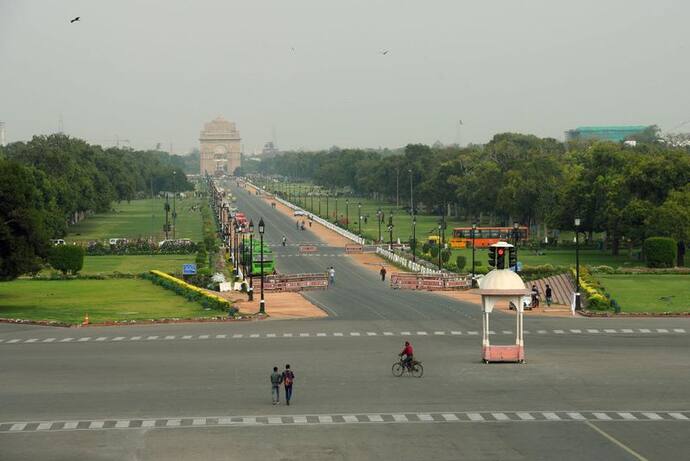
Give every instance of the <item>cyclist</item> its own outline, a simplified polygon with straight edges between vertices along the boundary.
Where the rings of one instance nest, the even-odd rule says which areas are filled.
[[[401,357],[403,365],[409,370],[413,361],[413,357],[414,353],[413,348],[409,341],[405,341],[404,347],[402,351],[399,355]]]
[[[282,240],[282,246],[286,246],[286,237],[287,236],[283,235]]]

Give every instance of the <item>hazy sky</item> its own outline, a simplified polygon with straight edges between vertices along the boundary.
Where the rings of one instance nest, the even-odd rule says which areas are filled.
[[[117,136],[131,140],[133,148],[150,148],[159,142],[179,154],[197,146],[201,125],[220,114],[237,123],[247,153],[271,139],[274,126],[280,148],[395,147],[412,142],[486,142],[495,132],[514,131],[561,138],[565,129],[581,125],[608,124],[658,124],[666,131],[690,119],[690,2],[686,0],[522,0],[427,1],[389,0],[296,0],[140,1],[0,0],[0,121],[6,121],[8,141],[29,139],[32,134],[56,132],[61,113],[67,134],[106,144]],[[73,16],[81,16],[81,22],[68,23]]]

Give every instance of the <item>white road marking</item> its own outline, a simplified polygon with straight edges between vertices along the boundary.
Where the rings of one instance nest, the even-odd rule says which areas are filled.
[[[27,425],[27,423],[16,423],[12,425],[9,430],[12,431],[22,431]]]
[[[404,336],[409,336],[411,333],[408,331],[403,331],[399,333],[401,334],[399,335]]]
[[[599,412],[596,412],[592,414],[598,419],[601,420],[612,420],[612,419],[608,414]]]
[[[276,336],[276,334],[270,333],[266,334],[266,337],[269,338],[275,338]]]
[[[143,419],[141,428],[148,427],[155,427],[155,420],[144,420]]]
[[[375,332],[367,332],[367,334],[366,332],[367,336],[377,336],[377,333]]]
[[[512,334],[512,331],[510,330],[503,330],[502,333],[505,334]]]
[[[537,333],[540,334],[545,334],[548,332],[545,330],[538,330]]]
[[[631,329],[621,329],[621,332],[626,333],[632,333],[635,332]]]
[[[586,419],[581,413],[575,412],[568,412],[567,414],[570,418],[574,420],[578,420],[582,421]]]
[[[252,338],[258,338],[261,336],[258,334],[250,334],[249,337]]]
[[[104,421],[91,421],[89,425],[89,429],[98,429],[103,428],[104,424]]]
[[[78,424],[78,422],[76,421],[69,421],[64,424],[63,429],[76,429]]]
[[[291,337],[294,335],[291,333],[283,333],[283,337]]]
[[[427,332],[425,331],[417,331],[417,333],[415,334],[420,335],[427,335]]]
[[[309,337],[310,335],[310,333],[300,333],[300,337]]]
[[[638,453],[633,450],[615,438],[593,424],[587,420],[586,424],[600,434],[626,451],[634,457],[640,461],[647,461],[647,459],[643,457]]]
[[[394,421],[397,422],[407,422],[409,421],[406,415],[402,414],[393,414],[392,416]]]
[[[70,342],[74,340],[74,338],[69,337],[67,338],[63,338],[63,339],[59,341],[61,342]]]
[[[121,341],[125,339],[126,338],[122,336],[118,336],[118,337],[113,338],[112,341]]]
[[[458,421],[459,419],[455,414],[449,413],[445,413],[441,415],[446,421]]]
[[[509,420],[508,416],[503,413],[499,412],[500,413],[491,413],[492,416],[498,421],[505,421]]]
[[[43,430],[49,430],[52,426],[53,423],[51,422],[42,422],[37,426],[36,430],[40,431]]]
[[[192,422],[192,425],[196,426],[205,425],[207,424],[207,419],[205,418],[194,418]]]
[[[166,426],[170,427],[173,426],[180,426],[181,424],[181,420],[179,419],[170,419],[166,421]]]
[[[242,338],[243,336],[243,334],[233,334],[233,338],[238,339],[238,338]]]
[[[445,331],[436,331],[435,330],[434,335],[445,335]]]
[[[114,427],[117,428],[128,428],[130,425],[130,420],[118,420],[115,425]]]
[[[430,421],[434,421],[433,417],[429,414],[417,414],[417,416],[420,421],[424,421],[428,422]]]
[[[145,339],[150,340],[155,340],[159,338],[159,336],[149,336]]]
[[[618,331],[614,329],[605,329],[604,331],[607,333],[615,333]]]
[[[42,341],[42,342],[47,343],[54,342],[56,338],[47,338]]]
[[[638,330],[642,333],[649,333],[652,332],[648,329],[640,329]]]
[[[173,335],[168,335],[163,339],[168,340],[173,340],[177,337]]]
[[[680,328],[677,328],[673,329],[674,332],[679,333],[684,333],[687,331],[684,329]]]
[[[368,418],[370,422],[383,422],[383,417],[382,419],[381,415],[375,414],[371,414],[373,415],[367,415],[367,419]]]
[[[355,423],[359,422],[359,421],[355,415],[343,415],[343,420],[347,423]]]
[[[201,335],[197,338],[202,339],[209,339],[210,336],[206,334],[207,335]]]
[[[468,331],[467,334],[470,335],[478,335],[478,331]]]
[[[326,337],[327,335],[326,333],[320,332],[315,335],[318,337]]]
[[[564,334],[564,330],[557,329],[552,331],[554,331],[554,333],[559,334]]]
[[[598,333],[601,332],[597,329],[587,329],[587,332],[590,333]]]
[[[467,415],[470,420],[473,421],[484,421],[484,419],[482,415],[478,413],[468,413]]]
[[[383,332],[383,335],[386,336],[393,336],[393,333],[391,332]]]
[[[293,418],[293,422],[296,424],[306,424],[307,422],[307,418],[304,416],[294,416]]]
[[[670,332],[666,329],[657,328],[659,329],[655,330],[660,333],[667,333]]]
[[[141,336],[134,336],[129,338],[131,342],[132,341],[136,341],[141,339],[143,337]]]
[[[533,420],[535,419],[530,413],[524,412],[518,412],[517,415],[521,420]]]
[[[662,420],[663,418],[659,415],[657,413],[651,412],[643,412],[642,414],[646,417],[651,420]]]
[[[360,336],[360,333],[358,332],[350,332],[350,336]]]
[[[100,342],[107,340],[109,338],[105,337],[99,337],[94,340]]]
[[[332,416],[328,415],[319,415],[318,418],[319,422],[322,423],[332,423],[333,421]]]
[[[33,339],[29,339],[24,342],[26,343],[33,343],[37,341],[39,339],[35,338],[31,338]]]
[[[343,333],[339,332],[337,332],[332,334],[334,335],[332,336],[341,337],[343,336]]]
[[[573,333],[579,333],[577,334],[581,333],[581,330],[579,329],[570,329],[570,332]]]
[[[547,420],[552,421],[557,421],[562,419],[556,414],[557,413],[552,412],[542,412],[542,414]]]
[[[619,415],[625,420],[637,420],[637,418],[635,416],[628,412],[618,412]]]
[[[670,412],[669,415],[674,418],[680,420],[688,420],[689,418],[682,414],[683,413],[675,412]]]
[[[223,339],[227,338],[227,335],[223,334],[218,334],[220,335],[215,335],[215,339]]]
[[[183,338],[182,339],[188,340],[192,339],[193,336],[191,335],[185,335],[181,337]]]
[[[78,342],[85,342],[90,340],[92,338],[90,337],[82,337],[78,339]]]
[[[247,424],[257,424],[256,417],[243,417],[242,419],[242,423]]]
[[[450,334],[453,335],[460,335],[463,333],[460,331],[451,331]]]

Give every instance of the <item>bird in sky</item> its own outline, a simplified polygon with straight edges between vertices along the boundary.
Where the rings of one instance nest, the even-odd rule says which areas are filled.
[[[80,17],[78,16],[70,20],[70,23],[72,23],[76,22],[80,20]]]
[[[387,55],[389,52],[389,50],[384,50],[380,53],[383,55]]]

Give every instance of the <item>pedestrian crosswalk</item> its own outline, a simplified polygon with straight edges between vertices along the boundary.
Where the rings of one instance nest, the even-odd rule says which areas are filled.
[[[452,411],[438,412],[322,414],[247,416],[227,416],[113,419],[0,422],[0,433],[51,432],[126,429],[154,429],[226,426],[315,425],[380,424],[431,423],[508,423],[531,422],[582,422],[586,421],[629,422],[680,421],[690,423],[690,411],[627,411],[479,411],[457,412]]]
[[[396,331],[370,331],[326,332],[322,331],[310,332],[275,332],[253,333],[182,335],[146,335],[124,336],[99,336],[33,338],[0,338],[0,345],[29,344],[33,345],[71,343],[111,343],[144,342],[182,340],[186,341],[203,340],[273,339],[290,338],[331,338],[338,337],[361,338],[386,337],[446,337],[479,336],[482,332],[478,330],[434,330],[426,331],[400,330]],[[672,335],[686,334],[687,330],[683,328],[660,328],[654,329],[643,328],[639,329],[572,329],[566,330],[558,329],[546,330],[542,329],[531,331],[526,329],[523,333],[540,336],[553,335],[571,335],[575,336],[592,335],[607,335],[611,336],[622,335],[638,334],[647,336],[651,334]],[[490,330],[489,335],[502,335],[506,336],[515,335],[514,330]]]

